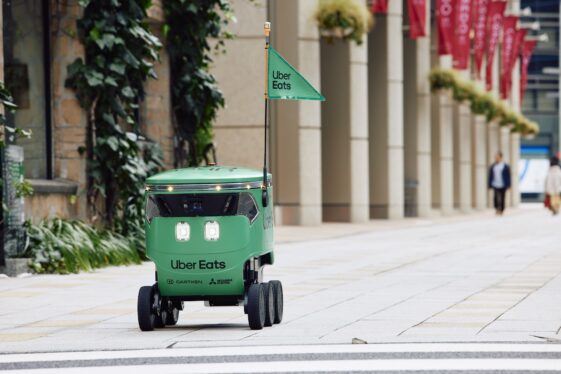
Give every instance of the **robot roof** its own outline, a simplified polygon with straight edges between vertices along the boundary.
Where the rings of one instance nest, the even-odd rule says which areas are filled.
[[[146,184],[154,185],[155,184],[206,184],[227,183],[246,182],[261,181],[263,177],[263,173],[259,170],[239,167],[219,166],[204,166],[199,167],[195,167],[171,170],[162,172],[146,179]],[[271,180],[271,174],[268,174],[268,179]]]

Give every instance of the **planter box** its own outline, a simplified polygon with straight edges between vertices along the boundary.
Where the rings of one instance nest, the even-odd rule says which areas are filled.
[[[15,277],[21,274],[30,272],[28,265],[29,259],[25,258],[13,258],[11,259],[6,259],[6,265],[0,268],[0,273],[6,274],[10,277]]]

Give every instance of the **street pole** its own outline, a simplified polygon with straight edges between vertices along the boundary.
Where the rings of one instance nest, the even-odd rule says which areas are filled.
[[[268,80],[268,71],[269,63],[268,58],[269,54],[270,34],[271,26],[270,22],[265,22],[264,26],[265,40],[265,82],[264,103],[265,107],[264,114],[265,115],[264,122],[264,149],[263,172],[262,195],[262,203],[264,207],[268,207],[268,196],[267,187],[268,183],[267,178],[268,171],[267,170],[267,133],[269,122],[269,115]]]

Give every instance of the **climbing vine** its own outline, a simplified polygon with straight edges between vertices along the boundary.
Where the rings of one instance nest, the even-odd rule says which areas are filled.
[[[151,0],[78,0],[83,9],[83,17],[77,21],[77,35],[85,49],[85,59],[79,58],[68,66],[67,86],[73,89],[81,105],[88,113],[88,130],[86,146],[79,151],[86,153],[88,164],[88,203],[94,218],[101,218],[109,228],[126,235],[133,234],[141,229],[143,210],[143,185],[146,177],[161,168],[161,150],[146,140],[140,133],[138,119],[138,107],[145,94],[143,84],[147,79],[156,77],[152,63],[157,60],[161,43],[150,31],[146,21],[147,10],[151,4]]]
[[[207,152],[212,146],[212,124],[220,107],[224,106],[224,98],[217,86],[215,78],[209,71],[209,67],[212,62],[211,51],[223,49],[225,39],[231,38],[231,35],[222,29],[234,17],[228,0],[165,0],[163,3],[166,20],[164,34],[167,40],[167,48],[170,60],[171,84],[171,96],[175,134],[175,167],[199,165],[206,157]],[[213,38],[217,42],[211,47]]]

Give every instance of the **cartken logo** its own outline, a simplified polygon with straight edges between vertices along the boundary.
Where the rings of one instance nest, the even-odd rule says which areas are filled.
[[[213,279],[215,278],[211,278],[211,282],[210,280],[209,285],[216,285],[217,284],[215,280]]]

